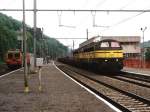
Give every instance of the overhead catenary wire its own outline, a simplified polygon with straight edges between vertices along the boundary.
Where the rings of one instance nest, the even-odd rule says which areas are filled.
[[[110,27],[105,27],[108,28],[101,31],[106,31],[107,30],[115,27],[128,21],[132,19],[145,13],[146,12],[141,12],[137,14],[126,18],[114,24],[109,26]]]
[[[64,27],[73,28],[77,28],[75,26],[65,25],[64,26],[61,22],[62,15],[62,11],[57,11],[58,17],[58,21],[59,27]],[[75,11],[74,14],[75,16]]]
[[[137,14],[124,19],[118,22],[111,26],[110,27],[116,26],[123,23],[128,21],[132,19],[145,13],[146,12],[141,12]]]
[[[97,25],[95,22],[96,12],[94,11],[91,12],[93,19],[93,27],[98,27],[109,28],[110,26],[101,25]]]
[[[130,17],[124,19],[118,22],[111,26],[109,27],[112,27],[118,25],[127,21],[133,18],[142,14],[144,13],[142,12],[139,13]],[[130,1],[126,4],[120,8],[120,10],[124,10],[123,9],[131,4],[137,0],[133,0],[131,1]]]
[[[104,4],[107,0],[103,0],[99,2],[95,7],[96,8],[97,8]],[[80,24],[84,22],[85,22],[85,18],[89,17],[87,16],[83,18],[79,23]],[[94,21],[95,21],[94,17],[95,19],[94,15],[93,17],[93,23],[96,23]],[[101,26],[99,25],[94,25],[94,24],[92,25],[96,27]],[[92,14],[92,11],[91,12]],[[96,12],[95,11],[95,13],[96,13]]]
[[[60,11],[67,12],[93,12],[91,11],[100,12],[150,12],[150,9],[146,10],[141,10],[143,9],[139,10],[135,10],[127,9],[123,10],[111,9],[110,10],[106,9],[36,9],[37,13],[39,11],[43,12],[41,11],[46,12],[56,12]],[[13,12],[18,11],[24,11],[21,9],[0,9],[0,11],[15,11]],[[25,11],[29,11],[30,12],[35,10],[33,9],[25,9]]]
[[[133,3],[136,3],[134,2],[138,0],[132,0],[128,2],[126,4],[120,8],[120,10],[122,10]]]
[[[142,13],[149,12],[150,12],[149,8],[148,10],[126,10],[128,9],[124,10],[112,10],[114,9],[110,10],[101,10],[103,9],[99,10],[101,9],[98,10],[94,9],[96,10],[86,9],[36,9],[36,11],[45,11],[56,12],[54,11],[60,12],[58,11],[63,12],[61,11],[66,12],[75,12],[73,13],[78,12],[140,12],[140,13],[132,17],[127,18],[124,20],[121,21],[123,22],[119,22],[115,24],[115,25],[123,23],[125,21],[130,20],[130,19],[142,14]],[[21,9],[0,9],[0,11],[24,11]],[[25,11],[35,11],[32,9],[25,9]],[[75,28],[75,26],[69,26],[71,28]],[[106,26],[106,28],[110,28],[110,26]],[[68,27],[67,25],[59,25],[62,26],[67,26]],[[94,16],[93,18],[95,18]],[[93,21],[95,21],[94,19]],[[98,25],[97,26],[98,28]]]
[[[96,6],[96,8],[99,7],[104,4],[107,0],[103,0],[99,2]]]
[[[95,12],[96,15],[96,12],[141,12],[139,14],[132,16],[120,21],[121,22],[119,22],[115,24],[110,26],[107,26],[95,25],[97,28],[98,26],[108,28],[118,25],[131,19],[142,14],[146,12],[150,12],[150,9],[144,10],[127,10],[129,9],[123,10],[117,10],[113,9],[115,10],[112,9],[108,10],[98,9],[92,10],[94,9],[90,10],[92,9],[36,9],[36,11],[48,11],[53,12],[57,11],[58,12],[63,12],[61,11],[66,12],[75,12],[73,13],[78,12]],[[0,11],[24,11],[21,9],[0,9]],[[60,26],[64,26],[72,28],[75,28],[75,26],[63,25],[60,24]],[[35,11],[32,9],[25,9],[25,11]],[[95,15],[93,15],[93,19],[95,19]],[[59,14],[59,19],[61,19],[61,17]],[[95,24],[95,20],[93,20],[94,25]],[[61,24],[60,20],[59,21]]]
[[[126,18],[114,24],[109,27],[107,28],[109,29],[105,29],[102,31],[104,31],[117,26],[128,21],[132,19],[145,13],[149,11],[143,10],[143,12],[139,12],[139,13]]]
[[[100,25],[95,25],[96,27],[100,26],[101,27],[107,28],[111,28],[118,25],[130,20],[133,18],[137,17],[137,16],[141,15],[146,12],[150,12],[150,9],[142,10],[136,10],[126,9],[122,10],[118,9],[120,10],[112,9],[108,10],[104,9],[36,9],[37,13],[38,11],[43,12],[41,11],[46,12],[46,11],[55,12],[60,12],[58,11],[63,12],[61,11],[66,12],[75,12],[73,13],[78,12],[97,12],[95,13],[100,12],[108,12],[106,13],[111,12],[128,12],[126,13],[133,12],[139,12],[139,13],[130,17],[128,17],[114,24],[109,26],[108,24],[108,26]],[[21,9],[0,9],[0,11],[24,11]],[[59,26],[64,26],[72,28],[76,28],[73,26],[65,25],[61,25]],[[32,9],[25,9],[25,11],[35,11]],[[106,30],[108,29],[103,29]]]

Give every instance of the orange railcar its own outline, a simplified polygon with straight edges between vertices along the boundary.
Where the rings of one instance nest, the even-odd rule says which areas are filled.
[[[23,58],[22,60],[23,56],[23,55],[21,51],[19,50],[9,50],[6,54],[6,63],[9,68],[17,68],[22,66],[23,62],[22,63]],[[30,64],[30,56],[28,52],[27,55],[27,63]]]

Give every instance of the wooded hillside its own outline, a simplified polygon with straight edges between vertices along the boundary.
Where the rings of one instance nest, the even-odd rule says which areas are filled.
[[[18,33],[22,28],[22,24],[21,22],[16,20],[11,17],[8,17],[7,15],[0,13],[0,61],[4,60],[5,53],[10,49],[16,49],[21,48],[21,46],[18,41],[17,39]],[[49,37],[45,35],[43,35],[43,38],[45,39],[37,39],[37,56],[49,56],[51,58],[56,58],[56,56],[61,56],[67,53],[68,50],[66,46],[63,45],[55,39]],[[33,31],[31,27],[27,26],[26,25],[27,29],[27,33],[26,31],[27,37],[27,48],[28,52],[33,53]]]

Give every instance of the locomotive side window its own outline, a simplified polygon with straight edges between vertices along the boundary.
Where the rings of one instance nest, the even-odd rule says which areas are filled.
[[[8,59],[12,59],[13,58],[13,54],[11,53],[8,54]]]
[[[109,42],[102,42],[100,45],[100,47],[109,47]]]
[[[111,42],[111,47],[120,47],[119,43],[117,42]]]
[[[15,53],[15,58],[18,59],[20,58],[20,53]]]

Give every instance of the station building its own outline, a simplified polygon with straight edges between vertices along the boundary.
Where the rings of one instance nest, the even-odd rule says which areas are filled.
[[[141,56],[141,50],[140,43],[141,37],[139,36],[101,36],[101,40],[106,39],[112,39],[116,40],[120,42],[123,48],[124,52],[125,59],[126,58],[140,58]]]

